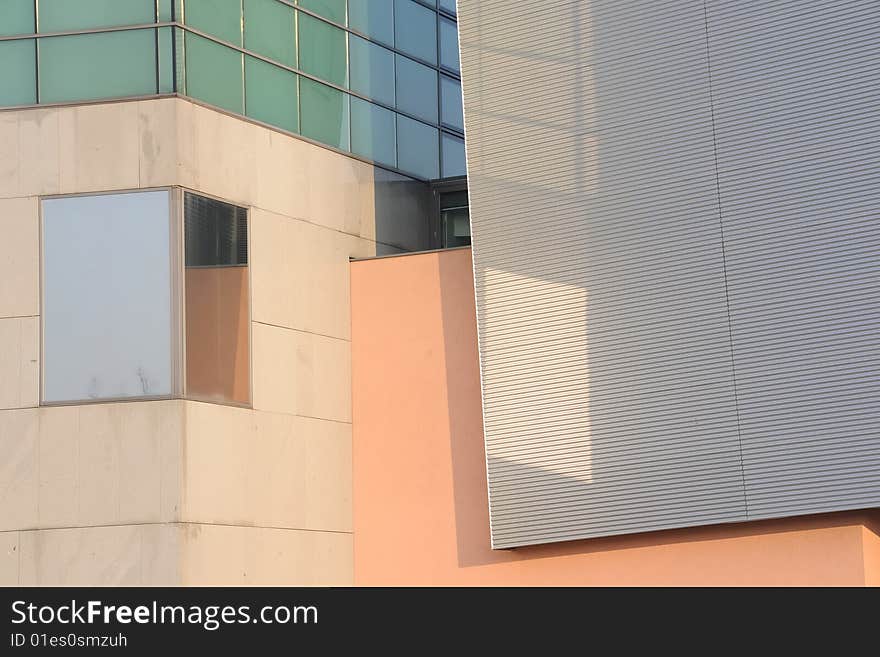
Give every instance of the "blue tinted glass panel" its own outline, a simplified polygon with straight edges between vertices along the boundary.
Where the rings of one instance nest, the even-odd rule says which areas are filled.
[[[390,166],[396,166],[395,123],[395,113],[358,98],[351,97],[351,149],[353,153]]]
[[[460,71],[458,35],[457,25],[454,22],[441,18],[439,23],[440,25],[440,65],[451,70],[458,72]]]
[[[466,174],[465,153],[464,140],[445,133],[442,136],[442,176],[446,177],[461,176]]]
[[[429,122],[438,123],[437,71],[400,55],[396,55],[397,81],[397,108]]]
[[[368,36],[373,40],[381,42],[392,47],[394,43],[393,0],[349,0],[349,27]]]
[[[464,130],[463,119],[462,100],[461,83],[457,80],[441,75],[441,119],[444,124],[462,131]]]
[[[242,57],[241,53],[225,46],[191,33],[186,33],[186,93],[195,98],[239,114],[243,113],[244,107],[243,96]]]
[[[155,30],[151,29],[53,37],[45,37],[38,40],[40,101],[45,103],[112,98],[153,94],[157,93],[156,50]]]
[[[398,115],[397,120],[398,150],[398,168],[421,178],[432,179],[439,177],[439,149],[438,130],[420,122]]]
[[[394,107],[395,100],[394,54],[389,50],[353,35],[349,39],[350,73],[350,88],[354,91]]]
[[[437,14],[429,9],[416,3],[412,0],[395,0],[394,6],[395,18],[395,44],[398,49],[404,52],[436,65],[437,61],[437,32]]]

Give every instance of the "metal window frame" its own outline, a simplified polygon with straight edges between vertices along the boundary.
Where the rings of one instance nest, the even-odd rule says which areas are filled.
[[[112,403],[127,403],[145,401],[182,400],[253,409],[253,278],[250,270],[252,251],[252,206],[182,186],[160,186],[144,188],[131,188],[90,192],[42,195],[38,197],[38,225],[40,286],[38,304],[39,320],[39,392],[38,407],[57,407]],[[45,401],[45,283],[44,221],[43,200],[111,196],[151,192],[168,191],[169,201],[168,211],[170,286],[170,339],[171,393],[164,395],[145,395]],[[185,277],[185,234],[184,197],[186,192],[241,208],[246,212],[248,248],[248,314],[247,318],[248,340],[248,403],[226,400],[212,399],[189,394],[186,388],[186,300]]]

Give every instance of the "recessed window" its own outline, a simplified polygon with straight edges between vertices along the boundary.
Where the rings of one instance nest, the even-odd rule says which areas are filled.
[[[43,402],[53,402],[164,396],[174,393],[172,340],[170,191],[145,192],[49,199],[43,201]]]
[[[117,399],[185,397],[246,405],[250,400],[248,225],[246,209],[190,193],[181,194],[171,190],[149,191],[44,199],[42,203],[43,276],[42,403],[79,402]]]

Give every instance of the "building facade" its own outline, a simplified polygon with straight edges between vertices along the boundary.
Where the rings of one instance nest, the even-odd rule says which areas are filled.
[[[880,124],[878,118],[880,7],[876,2],[703,0],[548,2],[527,5],[488,0],[459,0],[476,300],[493,546],[504,548],[627,533],[877,507],[880,503],[880,360],[877,258]]]
[[[0,3],[0,457],[0,581],[7,584],[880,584],[880,462],[877,229],[880,126],[878,119],[880,8],[870,0],[603,0],[526,3],[486,0],[10,0]]]
[[[0,2],[0,222],[4,236],[0,272],[0,579],[7,584],[340,584],[352,582],[349,258],[433,247],[440,203],[427,180],[462,173],[463,147],[454,11],[411,0],[351,2],[89,0],[25,2]]]
[[[876,2],[693,0],[512,3],[499,0],[458,1],[473,250],[382,258],[353,263],[355,577],[358,584],[879,585],[880,405],[877,239],[880,160],[878,116],[880,9]]]

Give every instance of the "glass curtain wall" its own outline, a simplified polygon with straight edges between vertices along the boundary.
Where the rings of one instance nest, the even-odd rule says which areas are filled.
[[[180,93],[423,179],[465,175],[458,36],[454,2],[426,0],[73,0],[3,0],[0,4],[0,107]]]

